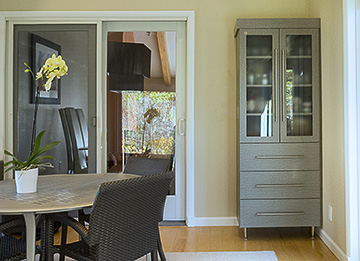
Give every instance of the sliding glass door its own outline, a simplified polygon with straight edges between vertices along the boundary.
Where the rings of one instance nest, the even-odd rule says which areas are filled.
[[[107,172],[126,172],[126,166],[135,158],[143,162],[155,159],[167,160],[171,169],[175,170],[175,181],[168,195],[164,215],[165,220],[185,220],[185,214],[185,61],[185,22],[168,22],[164,23],[152,22],[110,22],[104,24],[103,41],[106,51],[104,55],[107,59],[107,109]]]

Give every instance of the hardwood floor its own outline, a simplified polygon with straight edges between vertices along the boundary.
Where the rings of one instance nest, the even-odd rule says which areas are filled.
[[[307,260],[324,260],[329,261],[334,260],[338,260],[322,241],[316,235],[314,239],[311,239],[311,233],[310,228],[286,228],[248,229],[248,240],[244,241],[244,235],[243,230],[239,231],[238,227],[197,227],[189,228],[185,226],[161,226],[160,229],[163,246],[165,252],[199,252],[222,251],[274,251],[280,261]],[[75,232],[69,230],[68,235],[68,242],[76,241],[77,239]],[[60,237],[60,231],[55,236],[55,243],[59,243]]]
[[[160,227],[161,235],[163,246],[165,252],[180,252],[213,251],[249,251],[274,250],[279,260],[338,260],[319,237],[315,236],[315,239],[311,239],[311,233],[310,228],[288,228],[254,229],[248,229],[248,240],[244,241],[244,233],[236,227],[196,227],[192,228],[182,227]]]

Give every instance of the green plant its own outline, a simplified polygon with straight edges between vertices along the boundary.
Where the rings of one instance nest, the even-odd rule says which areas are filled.
[[[49,162],[39,162],[43,159],[54,159],[54,157],[50,156],[41,156],[41,155],[50,150],[58,144],[61,142],[59,141],[55,141],[48,144],[40,147],[41,143],[41,140],[45,132],[45,130],[38,134],[35,140],[33,152],[27,160],[23,162],[21,161],[11,153],[10,152],[6,150],[4,151],[5,155],[11,156],[14,160],[9,161],[4,164],[5,167],[9,165],[13,165],[11,166],[4,171],[6,172],[14,169],[17,170],[23,170],[21,171],[37,168],[53,167],[51,163]]]

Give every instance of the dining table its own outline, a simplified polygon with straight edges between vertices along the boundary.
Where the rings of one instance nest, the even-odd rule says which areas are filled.
[[[118,180],[130,179],[139,176],[130,174],[107,173],[105,174],[67,174],[45,175],[39,175],[37,192],[31,193],[16,193],[15,180],[10,180],[0,181],[0,215],[23,215],[25,220],[26,232],[26,256],[28,261],[32,261],[35,259],[36,231],[36,215],[71,211],[91,207],[95,198],[100,184],[106,182]]]

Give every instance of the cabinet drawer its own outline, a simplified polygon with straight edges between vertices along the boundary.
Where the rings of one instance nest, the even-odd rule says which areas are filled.
[[[283,200],[240,200],[240,227],[275,227],[298,226],[321,226],[320,199],[285,199]]]
[[[247,199],[290,198],[320,198],[320,184],[321,180],[320,175],[320,171],[293,171],[289,172],[240,172],[240,199]]]
[[[295,143],[291,144],[240,144],[240,171],[265,171],[288,170],[320,170],[320,145],[317,143]]]

